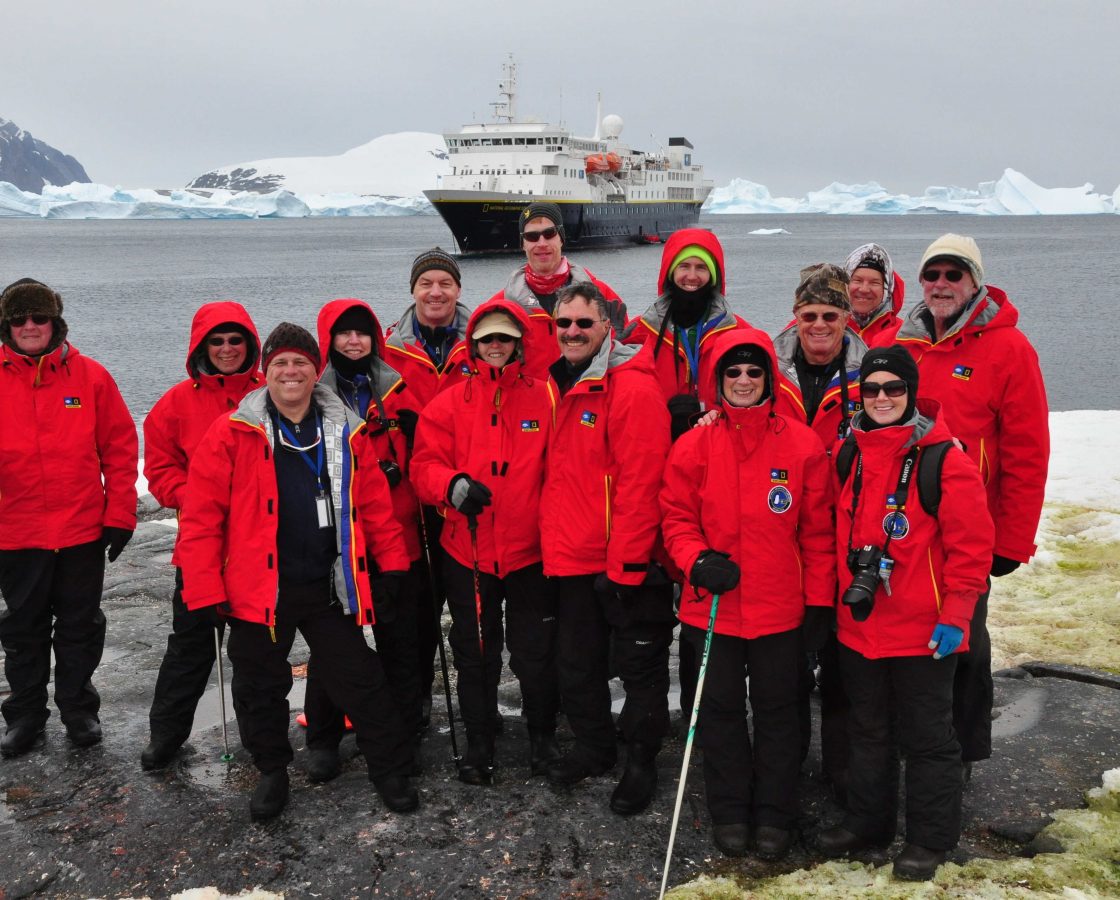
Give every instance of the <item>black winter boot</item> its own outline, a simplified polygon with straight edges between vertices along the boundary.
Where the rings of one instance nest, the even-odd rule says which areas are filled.
[[[656,788],[657,780],[656,757],[659,750],[657,746],[634,741],[627,745],[627,759],[624,773],[611,798],[610,807],[613,811],[621,815],[631,815],[643,811],[651,802]]]
[[[560,751],[555,734],[555,725],[550,728],[544,729],[529,728],[530,748],[530,767],[532,775],[546,775],[548,771],[548,766],[560,758]]]
[[[182,742],[174,739],[162,739],[153,737],[149,743],[142,752],[140,758],[143,771],[156,771],[164,769],[170,764],[178,752]]]
[[[262,773],[258,784],[252,795],[250,803],[250,816],[255,821],[261,821],[274,818],[282,812],[286,805],[289,793],[289,777],[286,768],[270,773]]]
[[[493,740],[481,735],[468,733],[467,737],[468,747],[465,755],[459,764],[458,776],[460,781],[472,785],[481,786],[493,784]]]

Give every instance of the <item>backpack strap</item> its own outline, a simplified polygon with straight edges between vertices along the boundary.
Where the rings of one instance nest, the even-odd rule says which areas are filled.
[[[854,435],[849,433],[836,452],[835,463],[841,486],[845,483],[851,471],[857,448]]]
[[[918,462],[917,483],[920,502],[926,513],[935,518],[937,518],[941,496],[941,477],[945,455],[953,444],[951,439],[926,446],[923,450]]]

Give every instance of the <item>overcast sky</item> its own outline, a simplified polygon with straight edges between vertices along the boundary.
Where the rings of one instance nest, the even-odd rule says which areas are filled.
[[[217,166],[276,156],[335,155],[388,132],[457,130],[465,122],[488,119],[506,52],[515,53],[519,67],[519,113],[593,132],[596,90],[603,92],[604,111],[622,115],[628,144],[650,150],[673,136],[686,135],[718,186],[737,176],[764,184],[776,195],[799,196],[830,183],[877,180],[891,192],[917,193],[929,185],[977,186],[1012,166],[1047,188],[1091,183],[1110,195],[1120,183],[1120,120],[1118,116],[1120,3],[1114,0],[953,0],[942,2],[695,0],[567,0],[563,2],[323,0],[142,0],[56,0],[5,4],[0,72],[0,115],[81,161],[94,181],[131,187],[176,187]]]

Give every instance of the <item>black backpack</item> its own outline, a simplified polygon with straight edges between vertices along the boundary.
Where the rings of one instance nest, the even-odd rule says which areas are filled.
[[[925,446],[920,451],[917,464],[917,486],[920,503],[925,512],[936,519],[941,497],[941,474],[945,455],[953,443],[950,439]],[[836,453],[835,462],[841,485],[845,483],[850,474],[857,448],[854,435],[849,434]]]

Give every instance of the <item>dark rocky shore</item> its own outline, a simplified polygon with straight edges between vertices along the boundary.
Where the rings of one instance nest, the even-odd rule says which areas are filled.
[[[369,783],[351,736],[342,745],[348,760],[341,778],[320,787],[306,781],[302,730],[293,721],[291,737],[296,750],[290,806],[279,820],[261,825],[249,822],[248,797],[256,778],[230,715],[231,763],[223,763],[216,687],[204,698],[191,740],[175,764],[164,773],[143,773],[138,756],[148,737],[147,711],[170,620],[171,550],[174,533],[161,512],[149,509],[121,560],[109,567],[104,608],[110,623],[106,652],[96,680],[102,699],[103,744],[84,751],[72,748],[56,715],[48,722],[45,748],[18,759],[0,761],[0,900],[24,897],[163,897],[211,884],[231,894],[257,886],[292,897],[651,897],[659,886],[686,726],[674,715],[676,734],[659,758],[661,781],[653,808],[632,819],[617,817],[606,806],[619,771],[562,792],[529,775],[527,734],[519,718],[517,687],[507,670],[501,694],[506,727],[498,741],[496,786],[488,789],[465,786],[454,777],[443,699],[436,700],[432,727],[425,739],[420,811],[408,816],[387,813]],[[998,678],[995,758],[977,765],[964,797],[965,835],[953,861],[1029,853],[1041,848],[1032,842],[1055,809],[1081,806],[1083,791],[1100,783],[1101,772],[1120,764],[1120,679],[1098,673],[1042,665],[1013,670]],[[679,884],[701,873],[764,876],[810,866],[821,858],[810,849],[815,831],[838,820],[840,811],[818,778],[819,754],[815,746],[803,774],[803,837],[788,859],[779,864],[723,859],[711,844],[698,755],[694,753],[670,882]],[[292,665],[306,662],[306,649],[297,642]],[[299,710],[302,684],[298,680],[291,707]],[[867,861],[886,862],[886,855],[868,855]]]

